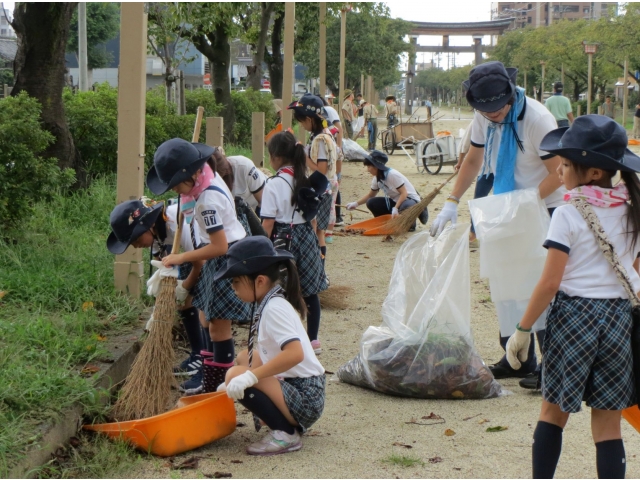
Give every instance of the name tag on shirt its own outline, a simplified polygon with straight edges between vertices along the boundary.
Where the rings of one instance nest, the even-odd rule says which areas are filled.
[[[207,227],[217,226],[216,212],[216,210],[206,210],[202,212],[202,214],[203,220],[206,226]]]

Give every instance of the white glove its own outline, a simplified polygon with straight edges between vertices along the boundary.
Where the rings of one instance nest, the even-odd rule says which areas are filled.
[[[531,336],[531,332],[525,332],[516,329],[515,333],[509,338],[506,348],[506,353],[507,359],[511,367],[516,370],[521,369],[521,362],[525,362],[528,358],[528,351],[530,344]]]
[[[257,377],[248,369],[246,372],[230,380],[226,388],[227,395],[231,398],[235,400],[239,400],[244,398],[244,391],[249,388],[258,383]]]
[[[395,207],[393,207],[392,210],[392,218],[396,218],[399,214],[399,210]]]
[[[178,266],[174,266],[168,267],[163,266],[161,261],[155,260],[151,260],[150,264],[157,268],[156,272],[151,276],[147,282],[147,294],[155,297],[159,293],[162,277],[178,277]]]
[[[353,210],[357,208],[358,207],[358,203],[356,202],[351,202],[346,205],[347,210]]]
[[[189,295],[189,291],[183,287],[183,280],[178,280],[175,292],[176,296],[176,300],[179,304],[183,304],[186,300],[187,296]]]
[[[225,383],[223,382],[218,386],[216,390],[217,392],[226,391],[227,389],[227,387]]]
[[[454,225],[456,224],[457,220],[457,203],[450,201],[446,201],[441,211],[434,220],[430,229],[430,233],[432,237],[436,237],[440,235],[449,221]]]
[[[150,332],[152,325],[153,327],[154,320],[153,311],[147,322],[145,327],[145,331]]]

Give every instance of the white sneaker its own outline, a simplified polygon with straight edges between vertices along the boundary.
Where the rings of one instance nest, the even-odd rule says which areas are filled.
[[[270,456],[296,451],[301,449],[302,447],[301,437],[297,431],[290,435],[283,431],[274,430],[276,431],[271,431],[261,440],[248,446],[246,450],[249,455]]]

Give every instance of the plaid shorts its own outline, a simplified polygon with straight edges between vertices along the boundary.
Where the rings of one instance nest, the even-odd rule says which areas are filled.
[[[332,193],[324,193],[321,197],[316,218],[317,222],[317,226],[318,230],[327,230],[330,222],[332,199]]]
[[[178,279],[181,280],[185,280],[191,272],[194,266],[190,263],[184,263],[179,266],[179,270]],[[192,303],[198,297],[202,295],[202,291],[201,286],[200,276],[194,287],[191,289],[190,294],[192,297]]]
[[[236,295],[232,288],[232,279],[213,281],[214,277],[219,269],[226,267],[227,255],[207,260],[201,270],[199,282],[198,282],[203,293],[193,300],[192,305],[205,313],[205,318],[209,321],[216,319],[220,319],[240,321],[249,321],[251,314],[251,305],[240,300]]]
[[[293,225],[291,245],[290,251],[294,255],[299,276],[302,296],[305,297],[319,293],[327,288],[327,280],[322,263],[318,241],[317,237],[310,223],[306,223]]]
[[[580,411],[582,400],[590,407],[605,410],[621,410],[637,403],[633,380],[631,340],[632,319],[630,302],[626,299],[591,299],[571,296],[559,291],[547,317],[546,335],[543,348],[542,373],[542,392],[544,400],[560,406],[563,412],[575,413]]]
[[[304,378],[283,378],[280,382],[286,404],[293,418],[298,422],[303,433],[319,419],[323,412],[325,400],[325,387],[326,381],[324,373],[323,375],[315,376]]]
[[[239,212],[238,210],[237,214],[237,218],[239,222],[240,222],[246,233],[248,237],[253,235],[252,234],[246,214],[243,212]]]

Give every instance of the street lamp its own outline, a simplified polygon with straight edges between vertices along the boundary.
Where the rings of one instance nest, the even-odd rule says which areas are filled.
[[[592,83],[592,59],[597,50],[597,43],[591,43],[583,41],[584,50],[588,57],[588,83],[587,110],[587,114],[591,114]]]

